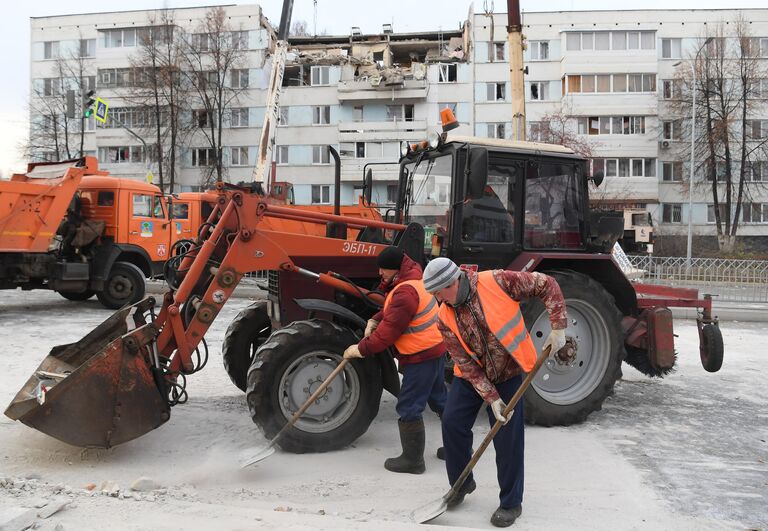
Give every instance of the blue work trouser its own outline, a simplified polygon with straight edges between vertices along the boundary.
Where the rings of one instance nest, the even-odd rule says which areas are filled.
[[[458,377],[453,380],[442,419],[442,428],[448,478],[451,485],[458,479],[471,457],[473,440],[472,428],[484,401],[469,382]],[[493,442],[496,453],[497,476],[500,489],[500,506],[509,509],[522,504],[524,481],[524,425],[523,398],[515,406],[513,418],[497,432]],[[502,399],[507,403],[522,383],[522,376],[518,375],[506,381],[495,385]],[[496,421],[489,405],[487,411],[491,427]],[[471,473],[467,481],[472,478]]]
[[[422,419],[422,414],[427,404],[437,415],[442,415],[447,400],[447,392],[444,380],[444,373],[445,355],[434,359],[422,362],[402,365],[403,377],[396,407],[397,412],[401,421],[406,422]]]

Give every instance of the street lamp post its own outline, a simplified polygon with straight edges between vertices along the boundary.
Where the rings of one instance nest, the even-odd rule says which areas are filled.
[[[695,133],[696,111],[696,94],[697,90],[696,83],[696,78],[698,57],[701,52],[714,38],[708,37],[704,42],[697,50],[692,67],[693,72],[692,91],[691,138],[689,187],[688,198],[688,227],[687,240],[686,263],[686,271],[690,271],[692,255],[692,216],[693,194],[694,164],[695,166]]]

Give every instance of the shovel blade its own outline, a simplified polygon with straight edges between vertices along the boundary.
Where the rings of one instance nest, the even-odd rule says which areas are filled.
[[[241,469],[246,468],[263,460],[275,453],[275,449],[274,445],[270,445],[254,452],[246,452],[241,456],[240,465]]]
[[[144,322],[144,312],[155,302],[150,298],[118,311],[77,343],[55,346],[11,402],[5,412],[6,416],[71,445],[82,447],[108,448],[136,438],[166,422],[170,416],[169,408],[154,380],[152,372],[139,347],[150,342],[156,334],[153,328]]]
[[[447,510],[447,499],[445,495],[441,498],[427,503],[419,507],[410,513],[410,520],[416,523],[421,524],[429,522],[441,515]]]

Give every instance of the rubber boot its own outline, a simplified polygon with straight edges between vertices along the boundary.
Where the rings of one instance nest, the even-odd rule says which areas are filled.
[[[399,430],[402,448],[402,453],[399,457],[387,459],[384,464],[386,469],[393,472],[401,473],[422,474],[425,470],[424,454],[425,442],[425,431],[423,419],[408,422],[398,421]]]

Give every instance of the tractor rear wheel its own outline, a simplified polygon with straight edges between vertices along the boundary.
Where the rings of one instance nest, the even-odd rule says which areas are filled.
[[[246,398],[253,421],[261,427],[266,438],[271,440],[341,361],[343,351],[358,340],[348,329],[326,320],[307,320],[294,322],[274,332],[257,350],[247,376],[248,386]],[[382,386],[379,364],[372,360],[354,359],[331,383],[323,394],[281,438],[278,444],[284,450],[296,453],[333,451],[348,446],[366,431],[378,412]]]
[[[228,327],[222,347],[223,363],[225,370],[234,384],[243,391],[247,391],[247,374],[257,349],[261,346],[271,333],[271,322],[267,312],[265,301],[260,301],[242,310]]]
[[[621,325],[621,314],[615,304],[613,297],[595,280],[585,275],[571,271],[555,271],[548,273],[556,279],[563,293],[567,305],[568,323],[566,337],[575,339],[577,349],[575,361],[571,365],[562,364],[552,358],[547,361],[536,376],[526,394],[525,413],[527,422],[546,426],[575,424],[584,421],[590,413],[601,409],[603,401],[613,392],[615,381],[621,377],[621,364],[625,355]],[[551,329],[548,314],[539,299],[532,299],[526,303],[523,314],[534,344],[539,353]]]
[[[720,328],[715,324],[705,324],[702,329],[700,351],[700,357],[703,368],[708,372],[715,372],[719,371],[723,363],[724,349],[722,334]]]
[[[58,291],[59,294],[66,299],[72,301],[84,301],[90,299],[96,292],[92,290],[85,290],[87,291],[80,292]]]
[[[140,301],[144,297],[145,291],[145,280],[143,272],[136,265],[126,262],[115,262],[112,267],[106,280],[102,291],[97,292],[97,297],[101,304],[107,308],[112,309],[118,309],[128,304],[133,304]]]

